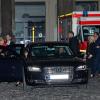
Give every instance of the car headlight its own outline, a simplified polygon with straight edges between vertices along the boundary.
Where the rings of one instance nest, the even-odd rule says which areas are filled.
[[[28,66],[27,70],[28,68],[28,71],[35,72],[41,72],[41,71],[40,67],[34,66]]]
[[[87,66],[85,65],[81,65],[76,68],[77,72],[79,70],[86,70],[87,68]]]

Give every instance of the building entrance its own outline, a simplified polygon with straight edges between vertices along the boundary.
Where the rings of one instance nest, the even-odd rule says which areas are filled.
[[[31,40],[33,42],[37,42],[41,41],[41,42],[45,41],[45,22],[28,22],[28,34],[29,40]]]
[[[46,17],[45,10],[45,2],[17,2],[15,6],[15,28],[14,32],[13,32],[16,38],[16,43],[22,43],[24,44],[30,42],[44,41],[45,39],[45,15]]]

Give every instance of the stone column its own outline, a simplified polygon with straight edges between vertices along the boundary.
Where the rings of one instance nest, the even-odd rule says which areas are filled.
[[[2,32],[3,34],[12,33],[12,17],[14,6],[14,2],[13,4],[14,0],[1,0],[1,20]]]
[[[12,10],[12,32],[16,31],[15,30],[15,0],[11,0]]]
[[[46,0],[46,41],[57,41],[57,0]]]

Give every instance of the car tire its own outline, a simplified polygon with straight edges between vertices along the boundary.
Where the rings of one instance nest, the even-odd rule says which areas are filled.
[[[80,84],[79,87],[79,89],[87,89],[88,88],[88,84]]]

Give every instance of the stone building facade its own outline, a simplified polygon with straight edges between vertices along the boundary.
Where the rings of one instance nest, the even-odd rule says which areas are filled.
[[[33,2],[44,2],[45,4],[46,9],[45,10],[45,35],[46,33],[45,40],[48,41],[56,41],[57,39],[57,0],[0,0],[0,16],[1,14],[0,19],[0,33],[6,34],[8,33],[12,33],[15,29],[16,25],[15,27],[15,19],[16,21],[15,17],[16,19],[15,12],[16,14],[15,9],[15,3],[17,2],[21,3],[20,2],[24,3],[25,1],[26,3]]]
[[[100,10],[100,0],[0,0],[0,33],[6,34],[9,33],[13,33],[16,29],[16,8],[15,10],[16,6],[16,2],[18,3],[22,2],[21,3],[27,2],[25,3],[38,2],[36,3],[40,2],[44,2],[45,4],[45,40],[48,41],[57,41],[59,37],[58,36],[58,22],[57,18],[58,16],[63,14],[72,12],[74,10],[83,10],[85,4],[85,8],[89,9],[90,10]],[[24,31],[25,33],[25,30]]]

